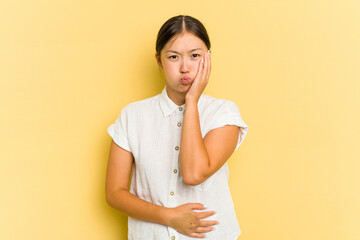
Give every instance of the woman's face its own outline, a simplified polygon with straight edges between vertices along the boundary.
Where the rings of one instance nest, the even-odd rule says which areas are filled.
[[[166,81],[168,96],[174,101],[173,97],[178,98],[181,96],[184,97],[186,93],[189,89],[197,74],[199,63],[203,56],[208,50],[206,45],[200,38],[189,32],[185,32],[177,35],[167,42],[163,49],[161,50],[160,57],[157,55],[157,61],[161,69],[163,69]]]

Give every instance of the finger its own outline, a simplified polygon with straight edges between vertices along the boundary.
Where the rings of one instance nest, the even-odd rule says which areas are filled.
[[[207,78],[206,79],[208,80],[210,75],[211,69],[211,54],[209,49],[208,54],[208,63],[207,74]]]
[[[216,227],[197,227],[195,231],[197,232],[195,233],[205,233],[210,232],[216,229],[214,228]]]
[[[200,203],[190,203],[189,206],[191,210],[203,210],[207,208],[202,204]]]
[[[198,227],[208,227],[213,226],[219,224],[219,222],[215,220],[203,220],[198,223]]]
[[[215,214],[217,212],[213,211],[207,211],[203,212],[200,212],[196,214],[196,216],[199,220],[200,219],[206,218]]]
[[[196,238],[206,238],[206,235],[204,234],[196,233],[192,233],[188,236]]]
[[[207,84],[210,73],[210,55],[209,51],[205,53],[204,56],[205,60],[204,58],[204,67],[203,72],[201,78],[202,81]]]
[[[207,51],[204,55],[203,71],[202,72],[201,79],[202,81],[206,81],[207,80],[206,75],[207,77],[208,65],[208,53]]]
[[[202,77],[204,65],[204,60],[205,54],[204,57],[199,61],[199,65],[197,74],[195,78],[196,79],[194,80],[199,79]]]

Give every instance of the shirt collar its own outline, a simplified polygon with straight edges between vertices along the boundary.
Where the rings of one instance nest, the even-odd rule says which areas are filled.
[[[184,104],[181,106],[176,105],[172,100],[168,97],[166,89],[166,85],[165,87],[160,95],[160,105],[162,110],[165,117],[169,115],[174,112],[174,111],[179,109],[182,108],[182,112],[185,108],[185,104]]]

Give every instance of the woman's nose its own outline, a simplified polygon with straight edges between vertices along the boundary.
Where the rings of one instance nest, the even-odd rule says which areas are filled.
[[[188,64],[187,60],[183,59],[181,62],[180,71],[182,73],[188,73],[189,71],[189,62]]]

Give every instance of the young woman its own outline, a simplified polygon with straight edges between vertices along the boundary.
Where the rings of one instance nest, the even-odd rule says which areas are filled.
[[[166,85],[162,93],[150,98],[130,104],[123,108],[116,122],[107,129],[112,139],[106,181],[106,198],[110,205],[128,215],[128,240],[181,240],[206,237],[212,240],[235,240],[241,233],[236,217],[228,185],[228,168],[226,162],[235,149],[239,147],[246,135],[248,127],[242,120],[237,106],[231,101],[215,98],[202,94],[209,80],[211,64],[210,42],[207,32],[202,23],[193,17],[180,15],[167,20],[159,31],[156,43],[156,60],[166,79]],[[132,166],[133,171],[130,189],[129,184]]]

